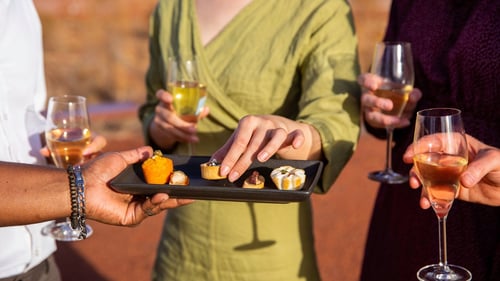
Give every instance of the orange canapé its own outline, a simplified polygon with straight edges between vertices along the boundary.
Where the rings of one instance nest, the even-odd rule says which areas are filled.
[[[163,184],[167,183],[169,178],[173,171],[173,163],[172,159],[164,156],[160,150],[156,150],[152,156],[142,163],[142,168],[145,179],[148,184]]]

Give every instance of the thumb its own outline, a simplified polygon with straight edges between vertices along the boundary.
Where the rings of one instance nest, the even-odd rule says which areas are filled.
[[[488,174],[488,172],[494,170],[498,164],[498,160],[494,153],[489,153],[491,149],[487,148],[479,151],[473,161],[469,163],[466,169],[462,174],[460,180],[463,186],[468,187],[472,187],[481,181],[482,178]]]
[[[153,155],[153,151],[151,147],[149,146],[142,146],[131,150],[119,152],[119,153],[123,158],[126,162],[128,164],[132,164],[137,162],[141,160],[145,160]]]

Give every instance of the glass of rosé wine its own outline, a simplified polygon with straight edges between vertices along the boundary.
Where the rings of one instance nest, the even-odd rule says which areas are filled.
[[[410,43],[406,42],[378,42],[375,47],[370,73],[374,74],[380,77],[382,81],[380,86],[375,90],[374,94],[378,97],[388,99],[392,101],[393,106],[390,111],[383,111],[384,114],[400,117],[405,107],[413,87],[414,79],[414,71],[411,47]],[[407,181],[408,177],[392,170],[392,152],[393,134],[394,128],[391,126],[386,126],[387,135],[386,142],[386,161],[384,170],[371,172],[368,177],[372,180],[390,184],[399,184]]]
[[[459,177],[466,167],[468,162],[467,144],[460,110],[452,108],[432,108],[417,112],[413,143],[414,157],[414,166],[416,173],[426,192],[429,200],[438,220],[439,244],[439,263],[422,267],[417,274],[419,280],[431,281],[450,280],[456,281],[471,280],[471,273],[466,268],[448,263],[447,257],[446,220],[453,203],[460,190]]]

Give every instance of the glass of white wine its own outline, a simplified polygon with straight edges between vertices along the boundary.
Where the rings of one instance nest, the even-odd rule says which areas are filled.
[[[472,276],[469,270],[460,266],[448,264],[447,257],[446,222],[449,211],[460,189],[459,177],[466,167],[468,162],[467,144],[460,110],[452,108],[433,108],[417,112],[414,136],[414,166],[419,179],[426,191],[439,223],[439,263],[422,267],[417,273],[418,280],[427,281],[462,281],[471,280]]]
[[[51,97],[48,102],[47,114],[45,130],[45,137],[52,159],[57,167],[66,168],[69,164],[74,165],[81,164],[84,160],[83,151],[90,142],[90,124],[86,104],[86,98],[82,96],[67,95]],[[79,240],[81,229],[73,229],[68,217],[65,222],[58,223],[45,229],[44,232],[53,236],[56,240],[65,241],[74,241]],[[91,227],[87,225],[87,237],[91,235],[93,231]]]
[[[167,90],[173,95],[173,105],[174,109],[181,119],[190,122],[195,123],[198,121],[198,117],[204,105],[206,98],[206,86],[200,82],[198,70],[198,64],[195,57],[190,58],[170,57],[168,60],[167,73],[168,71],[167,84]],[[192,143],[188,142],[188,155],[192,155],[193,151]]]
[[[377,75],[382,79],[382,83],[375,92],[375,95],[382,98],[390,99],[393,104],[392,110],[382,112],[385,114],[400,117],[408,101],[409,95],[413,88],[414,78],[414,72],[413,61],[410,42],[378,42],[375,47],[372,64],[370,72]],[[375,181],[391,184],[399,184],[407,181],[408,177],[392,170],[392,153],[393,131],[394,129],[391,125],[385,128],[387,132],[386,155],[386,161],[384,170],[369,173],[369,178]]]

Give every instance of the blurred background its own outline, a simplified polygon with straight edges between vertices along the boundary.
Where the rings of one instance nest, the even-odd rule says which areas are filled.
[[[152,0],[35,0],[43,24],[47,83],[49,95],[78,94],[87,96],[90,103],[130,102],[141,103],[145,98],[144,75],[148,62],[148,24],[149,16],[157,1]],[[362,67],[366,71],[374,42],[380,39],[383,33],[389,0],[350,0],[356,17],[356,25],[360,42],[359,50]]]
[[[76,94],[86,96],[89,104],[93,131],[105,136],[108,140],[107,150],[119,150],[131,148],[143,144],[141,127],[137,115],[137,108],[145,99],[144,77],[148,62],[148,26],[149,16],[158,0],[34,0],[42,20],[45,55],[45,64],[48,95]],[[321,273],[324,280],[336,280],[353,281],[359,277],[359,267],[362,260],[364,241],[378,184],[367,180],[364,174],[383,167],[384,143],[363,133],[357,151],[328,195],[314,196],[316,242]],[[147,220],[137,228],[121,228],[104,225],[93,221],[89,222],[96,230],[94,235],[86,241],[71,243],[58,243],[59,250],[56,256],[61,268],[64,280],[148,280],[162,226],[163,214]],[[359,42],[359,55],[362,71],[368,71],[373,47],[376,41],[381,40],[386,24],[390,0],[351,0]]]
[[[45,62],[48,96],[71,94],[87,96],[90,106],[93,130],[113,139],[122,139],[124,133],[137,132],[140,136],[140,124],[135,113],[138,105],[145,100],[145,89],[144,82],[145,72],[148,66],[148,27],[149,17],[158,0],[34,0],[42,20],[45,55]],[[359,49],[360,61],[363,71],[368,69],[374,43],[383,37],[390,0],[351,0],[357,32],[359,36]],[[104,117],[105,123],[101,122]]]

